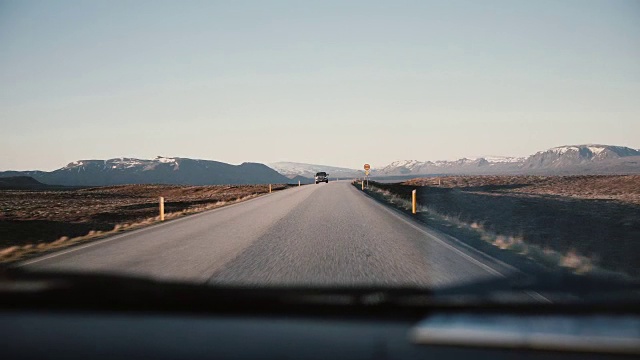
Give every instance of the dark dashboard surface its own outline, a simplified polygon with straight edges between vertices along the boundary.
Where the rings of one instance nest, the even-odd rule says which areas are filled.
[[[598,359],[640,356],[640,309],[635,301],[620,302],[618,306],[610,306],[611,302],[574,304],[526,303],[464,303],[438,302],[431,294],[420,289],[359,288],[337,289],[272,288],[266,289],[209,287],[106,276],[52,274],[4,273],[6,282],[0,281],[0,358],[5,359],[183,359],[455,359]]]
[[[333,317],[239,316],[181,314],[167,315],[150,313],[17,311],[0,312],[0,334],[3,340],[3,359],[53,358],[78,359],[117,359],[132,358],[177,359],[398,359],[432,358],[437,359],[597,359],[612,358],[614,354],[600,354],[562,351],[544,351],[521,348],[502,349],[493,347],[425,345],[411,341],[410,333],[415,322],[359,318],[342,319]]]

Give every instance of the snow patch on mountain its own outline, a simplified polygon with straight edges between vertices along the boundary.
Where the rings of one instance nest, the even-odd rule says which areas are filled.
[[[501,156],[482,156],[479,158],[483,158],[490,163],[516,163],[524,161],[527,158],[523,157],[519,157]]]
[[[569,146],[560,146],[562,147],[557,147],[544,151],[539,151],[538,153],[540,154],[546,152],[552,152],[559,155],[562,155],[570,151],[579,151],[579,147]]]
[[[598,154],[599,154],[606,149],[605,147],[587,146],[588,149],[593,153],[597,155]]]
[[[161,163],[174,163],[178,160],[175,158],[170,158],[159,156],[155,158],[155,160]]]

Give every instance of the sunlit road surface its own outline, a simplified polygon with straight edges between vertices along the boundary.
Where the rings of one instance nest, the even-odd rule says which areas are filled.
[[[365,195],[348,182],[331,183],[296,187],[266,195],[256,199],[134,231],[26,261],[23,265],[32,270],[90,271],[209,283],[284,285],[383,285],[440,286],[509,275],[510,269],[413,221],[410,217],[388,208]]]

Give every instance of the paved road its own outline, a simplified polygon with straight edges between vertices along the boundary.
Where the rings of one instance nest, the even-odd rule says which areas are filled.
[[[415,285],[434,286],[471,281],[506,275],[510,270],[441,235],[414,222],[406,216],[384,206],[363,194],[346,181],[292,188],[260,197],[256,199],[161,224],[59,252],[26,262],[25,266],[31,269],[85,271],[132,274],[166,279],[216,283],[298,285]]]

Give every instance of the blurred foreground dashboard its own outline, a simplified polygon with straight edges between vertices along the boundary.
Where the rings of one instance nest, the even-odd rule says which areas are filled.
[[[640,352],[638,339],[639,317],[597,316],[530,316],[435,312],[420,321],[396,320],[376,317],[306,316],[269,315],[261,316],[104,312],[14,311],[0,312],[0,334],[3,344],[2,359],[121,359],[134,358],[167,359],[412,359],[420,358],[441,359],[597,359],[638,356]]]
[[[622,306],[557,305],[549,304],[474,306],[429,303],[429,297],[419,294],[365,290],[318,291],[314,290],[257,290],[157,285],[152,283],[88,278],[80,281],[36,280],[5,282],[0,288],[0,338],[2,359],[319,359],[585,359],[638,358],[640,354],[640,312],[637,304]]]

